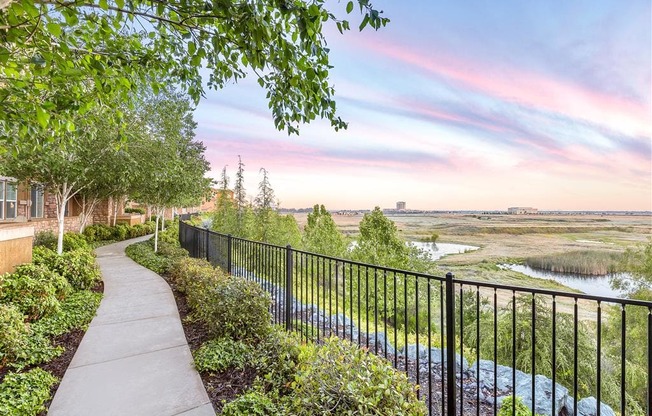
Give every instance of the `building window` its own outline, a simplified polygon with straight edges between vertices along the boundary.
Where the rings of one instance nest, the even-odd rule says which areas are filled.
[[[17,187],[16,183],[5,181],[0,181],[0,219],[12,219],[16,218],[17,212]]]
[[[30,191],[31,199],[30,217],[35,218],[42,218],[44,209],[44,194],[43,189],[39,186],[32,186]]]

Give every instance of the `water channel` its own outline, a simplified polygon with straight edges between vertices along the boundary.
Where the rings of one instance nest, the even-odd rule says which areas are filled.
[[[454,254],[458,254],[479,249],[479,247],[475,246],[466,245],[450,243],[443,243],[421,242],[411,242],[411,244],[424,251],[430,254],[432,260],[437,260],[447,255]]]
[[[610,281],[612,277],[630,279],[631,275],[625,273],[606,275],[593,276],[567,273],[561,273],[532,268],[526,265],[510,264],[503,264],[498,267],[519,272],[532,277],[553,280],[571,288],[579,290],[587,294],[599,296],[616,297],[623,297],[622,293],[611,288]]]

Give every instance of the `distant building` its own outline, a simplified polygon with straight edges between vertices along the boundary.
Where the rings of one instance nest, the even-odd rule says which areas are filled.
[[[396,210],[405,210],[406,208],[406,202],[402,201],[398,201],[396,204]]]
[[[538,210],[537,208],[527,207],[509,207],[508,210],[508,214],[524,215],[527,214],[538,214]]]

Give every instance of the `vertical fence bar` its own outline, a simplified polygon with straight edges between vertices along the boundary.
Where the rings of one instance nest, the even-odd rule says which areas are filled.
[[[232,236],[230,233],[227,237],[227,271],[230,276],[232,273],[233,253],[233,249]]]
[[[205,231],[206,235],[205,240],[205,256],[207,261],[210,262],[209,248],[210,238],[210,232],[207,228]]]
[[[621,389],[620,393],[621,405],[621,415],[624,416],[626,411],[626,311],[625,304],[621,304],[622,310],[621,314],[622,318],[621,325]]]
[[[463,286],[464,285],[460,284],[460,358],[461,368],[464,361],[464,315]],[[460,415],[462,416],[464,411],[464,406],[463,402],[464,398],[464,392],[463,373],[464,372],[460,371]],[[455,372],[456,374],[456,367],[453,367]]]
[[[420,355],[419,330],[420,332],[419,323],[419,292],[418,277],[416,276],[414,277],[415,285],[415,294],[416,292],[415,301],[415,306],[416,316],[415,320],[416,330],[416,380],[417,385],[420,385]],[[420,388],[417,392],[417,398],[420,399]],[[407,352],[407,344],[406,346],[406,354]],[[407,311],[407,304],[406,309]]]
[[[516,291],[512,289],[512,386],[514,390],[516,386],[516,330]],[[516,413],[516,402],[515,398],[512,402],[512,414],[515,415]]]
[[[648,415],[652,413],[652,306],[648,310],[648,339],[647,343],[648,359],[648,374],[647,381],[648,385],[647,390],[647,411]]]
[[[551,397],[553,413],[557,411],[556,408],[556,364],[557,360],[556,353],[556,298],[553,294],[552,301],[552,387],[552,397]]]
[[[292,291],[293,269],[293,264],[292,249],[290,245],[286,245],[286,271],[285,294],[285,326],[288,331],[292,329],[291,313],[292,305]]]
[[[456,415],[456,380],[455,357],[455,300],[453,273],[449,272],[446,275],[446,326],[447,374],[446,392],[447,396],[447,415]]]
[[[601,303],[602,302],[598,301],[597,308],[597,355],[596,359],[597,379],[597,390],[596,394],[597,400],[597,412],[596,416],[601,416],[601,411],[600,407],[601,399],[601,346],[602,330],[601,325],[602,318],[601,307]]]
[[[431,280],[427,278],[427,328],[428,350],[428,415],[432,416],[432,353],[431,330]]]
[[[445,282],[440,281],[439,289],[440,307],[440,362],[442,363],[441,368],[441,397],[442,415],[446,414],[446,400],[444,399],[446,391],[445,390],[446,383],[445,382],[446,379],[445,374],[445,366],[443,363],[445,362],[444,351],[444,331],[445,325],[444,318],[445,320],[444,307],[444,286]]]
[[[493,394],[494,404],[497,397],[497,317],[498,313],[497,300],[497,291],[494,287],[493,306]],[[492,406],[494,416],[498,415],[497,414],[497,406]],[[479,366],[478,368],[478,375],[479,373]]]
[[[476,379],[476,416],[480,416],[480,364],[480,288],[476,286],[476,352],[476,364],[477,368]]]
[[[536,302],[535,295],[536,294],[532,293],[531,305],[532,305],[531,315],[532,325],[531,329],[532,347],[531,355],[532,365],[532,386],[531,390],[532,398],[532,404],[531,406],[532,414],[536,414],[535,410],[536,400],[536,390],[535,386],[536,382]],[[554,383],[552,389],[555,389]],[[554,407],[553,412],[554,414]]]

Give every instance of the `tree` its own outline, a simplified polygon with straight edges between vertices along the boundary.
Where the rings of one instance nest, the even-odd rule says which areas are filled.
[[[210,167],[204,156],[205,148],[201,142],[194,141],[194,131],[196,124],[192,117],[192,107],[190,101],[182,94],[169,92],[165,94],[145,97],[140,105],[141,110],[139,116],[142,126],[138,139],[129,144],[131,150],[140,167],[133,188],[134,199],[153,206],[156,214],[156,228],[154,250],[158,250],[158,223],[161,215],[165,208],[197,205],[209,192],[211,179],[203,177]]]
[[[66,1],[33,0],[1,0],[0,5],[0,100],[3,110],[0,114],[0,134],[13,154],[22,149],[15,146],[22,140],[29,140],[37,134],[51,134],[52,141],[79,121],[78,116],[87,113],[110,98],[127,98],[139,84],[147,83],[155,92],[168,83],[178,84],[195,102],[203,95],[204,83],[210,88],[217,88],[253,73],[265,90],[276,128],[298,134],[298,124],[311,121],[318,117],[328,119],[336,130],[347,126],[336,114],[333,88],[328,79],[331,68],[327,43],[323,33],[325,24],[333,22],[341,33],[350,29],[349,21],[339,18],[327,8],[325,0],[298,0],[290,2],[283,0],[190,0],[179,2],[132,0]],[[389,21],[366,0],[357,0],[362,19],[359,29],[369,26],[378,29]],[[202,80],[200,72],[203,67],[209,70],[209,80]],[[347,15],[353,11],[355,2],[349,1],[346,7]]]
[[[306,227],[304,226],[303,243],[304,248],[309,251],[334,257],[344,257],[347,252],[347,241],[343,234],[340,232],[330,214],[323,205],[315,205],[313,208],[313,212],[308,214]]]
[[[234,187],[234,198],[239,211],[240,210],[247,206],[246,195],[246,191],[244,185],[244,163],[243,163],[240,155],[238,155],[238,168],[236,174],[236,179]]]
[[[375,207],[373,211],[364,215],[359,225],[360,234],[352,251],[352,256],[355,260],[381,266],[403,269],[406,269],[409,263],[409,259],[410,251],[404,241],[400,238],[395,224],[385,216],[379,207]]]
[[[265,168],[261,168],[260,171],[264,176],[258,186],[259,192],[254,201],[254,205],[256,214],[256,232],[257,230],[256,240],[268,242],[268,235],[272,229],[273,225],[273,215],[275,202],[275,197],[274,192],[269,181],[268,172]]]
[[[57,205],[58,235],[57,251],[59,255],[63,250],[64,218],[68,202],[77,194],[92,187],[100,187],[105,174],[110,174],[111,168],[101,163],[104,159],[113,157],[120,142],[120,138],[105,129],[115,117],[105,108],[99,107],[81,117],[74,123],[77,127],[66,134],[51,135],[47,139],[39,135],[32,139],[40,143],[40,147],[33,147],[30,142],[19,142],[21,156],[17,159],[6,153],[0,156],[0,162],[5,173],[22,181],[37,183],[54,193]]]

